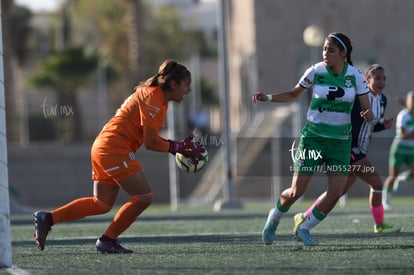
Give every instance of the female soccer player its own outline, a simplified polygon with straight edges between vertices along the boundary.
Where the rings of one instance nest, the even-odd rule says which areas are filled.
[[[385,70],[380,64],[373,64],[366,70],[365,77],[370,92],[369,97],[374,118],[371,122],[367,122],[360,116],[361,108],[357,97],[351,113],[352,135],[351,157],[350,161],[348,178],[342,195],[346,194],[358,177],[367,183],[370,187],[370,193],[369,200],[371,212],[375,223],[374,228],[374,233],[388,233],[401,231],[384,222],[384,208],[382,204],[382,180],[376,172],[374,167],[367,156],[368,148],[373,132],[391,128],[393,121],[392,119],[384,119],[384,114],[387,102],[387,99],[382,92],[386,84],[386,79]],[[300,225],[310,214],[315,206],[326,196],[326,191],[319,196],[308,210],[304,213],[299,213],[294,216],[294,223],[295,221],[294,233]]]
[[[181,102],[184,96],[190,92],[191,74],[186,67],[172,60],[165,60],[161,65],[157,73],[135,88],[135,92],[127,98],[99,134],[92,145],[91,154],[93,189],[93,197],[79,198],[50,212],[35,212],[32,217],[35,224],[35,241],[38,248],[43,251],[48,233],[54,224],[80,219],[87,216],[103,214],[111,210],[120,188],[121,188],[130,196],[130,200],[121,207],[102,236],[97,239],[96,248],[100,253],[132,253],[132,251],[121,246],[117,239],[153,201],[153,193],[140,164],[135,158],[134,153],[143,145],[150,150],[161,152],[178,153],[196,159],[202,159],[205,149],[200,143],[192,142],[192,136],[188,137],[182,142],[167,140],[158,135],[164,125],[169,101]]]
[[[396,184],[396,180],[399,176],[401,166],[405,164],[410,167],[408,173],[404,172],[405,176],[405,180],[413,176],[414,174],[414,91],[409,91],[406,96],[406,107],[398,113],[396,123],[396,133],[390,149],[389,158],[389,175],[384,183],[383,192],[383,203],[385,210],[391,210],[391,196],[394,188],[394,184]]]
[[[350,39],[344,33],[331,33],[326,38],[323,47],[323,61],[308,68],[298,83],[291,91],[267,95],[258,91],[253,97],[253,101],[289,102],[295,100],[311,87],[312,89],[312,97],[307,114],[307,123],[301,131],[301,138],[295,158],[293,175],[291,187],[284,190],[276,202],[276,207],[270,210],[267,220],[262,233],[263,240],[266,245],[272,244],[275,239],[275,233],[281,218],[289,209],[294,202],[303,195],[310,180],[316,169],[324,163],[333,169],[327,173],[328,181],[327,194],[313,210],[311,214],[300,226],[295,232],[295,236],[306,245],[315,245],[316,243],[309,231],[323,220],[334,207],[341,195],[348,175],[348,170],[343,168],[349,165],[349,156],[351,141],[351,119],[350,115],[356,94],[359,98],[362,110],[361,115],[370,122],[373,118],[368,97],[369,91],[363,76],[352,64],[351,56],[352,48]],[[303,152],[310,150],[318,153],[318,158],[308,158]]]

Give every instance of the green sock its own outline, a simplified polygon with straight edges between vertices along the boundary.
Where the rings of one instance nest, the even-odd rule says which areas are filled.
[[[281,199],[278,199],[276,205],[277,209],[281,212],[288,212],[288,211],[290,207],[285,207],[281,205],[280,200]]]
[[[322,221],[327,215],[319,211],[320,210],[316,207],[315,206],[312,212],[312,213],[318,220]]]
[[[304,222],[301,224],[299,228],[302,229],[310,230],[320,223],[327,215],[320,212],[317,207],[314,207],[310,216],[306,218]]]

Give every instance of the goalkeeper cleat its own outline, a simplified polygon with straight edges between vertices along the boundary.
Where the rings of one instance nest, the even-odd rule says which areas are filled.
[[[391,225],[387,224],[383,222],[384,223],[379,224],[375,224],[374,227],[374,233],[393,233],[400,232],[401,229],[399,228],[395,228]]]
[[[273,209],[271,209],[268,215],[268,217],[265,225],[262,232],[262,238],[265,245],[271,245],[275,239],[276,237],[275,233],[278,226],[279,222],[274,220],[273,217],[272,217],[275,210]]]
[[[294,225],[293,232],[295,233],[298,229],[300,225],[304,222],[306,218],[304,214],[305,213],[299,213],[295,215],[294,216]]]
[[[114,254],[129,254],[134,252],[121,246],[118,240],[109,239],[105,239],[102,237],[97,239],[96,243],[96,247],[97,251],[103,254],[105,253]]]
[[[312,246],[317,244],[315,240],[313,238],[309,231],[310,230],[304,229],[299,229],[295,232],[295,236],[297,240],[303,242],[305,246]]]
[[[46,212],[35,212],[33,215],[33,221],[35,225],[34,238],[35,236],[35,242],[37,246],[40,250],[44,250],[46,238],[53,224],[53,221],[50,213]]]

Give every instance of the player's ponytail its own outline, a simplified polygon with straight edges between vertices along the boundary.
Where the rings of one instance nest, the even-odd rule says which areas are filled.
[[[330,41],[334,43],[338,46],[341,51],[345,50],[347,51],[346,58],[346,62],[351,65],[353,65],[353,63],[351,58],[352,48],[353,50],[352,45],[350,39],[344,34],[339,32],[335,32],[330,34],[329,34],[327,38]]]

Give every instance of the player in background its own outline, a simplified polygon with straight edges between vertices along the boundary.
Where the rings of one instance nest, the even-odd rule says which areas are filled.
[[[391,202],[392,192],[398,188],[399,183],[399,179],[407,180],[409,178],[413,177],[414,173],[414,91],[409,91],[406,96],[405,104],[405,108],[398,113],[396,123],[396,134],[391,145],[389,155],[389,175],[384,182],[383,193],[383,203],[385,210],[392,210]],[[404,172],[399,175],[401,167],[405,163],[409,168],[408,172]]]
[[[153,201],[153,193],[141,166],[134,153],[143,145],[149,150],[161,152],[178,153],[196,159],[202,159],[205,148],[199,143],[193,142],[191,136],[180,142],[165,139],[158,135],[166,121],[166,115],[169,101],[181,102],[184,96],[190,92],[191,74],[186,67],[172,60],[165,60],[161,65],[157,73],[137,86],[134,91],[123,103],[99,134],[92,145],[91,154],[93,189],[93,197],[79,198],[50,212],[35,212],[32,217],[35,224],[35,241],[38,248],[43,251],[48,233],[54,224],[81,219],[87,216],[103,214],[111,210],[121,187],[130,196],[130,200],[120,208],[102,236],[96,240],[96,249],[102,253],[132,253],[132,251],[121,246],[117,237],[126,230],[136,219]]]
[[[351,111],[356,95],[359,98],[362,110],[361,115],[370,122],[373,118],[368,97],[369,90],[363,75],[352,64],[351,56],[352,48],[350,39],[344,33],[331,33],[326,37],[322,51],[323,61],[308,68],[297,84],[291,91],[267,95],[261,92],[255,93],[253,97],[253,101],[289,102],[296,100],[312,87],[312,97],[307,114],[307,123],[302,130],[299,144],[294,163],[294,171],[291,186],[283,191],[276,201],[276,207],[270,210],[262,234],[263,241],[267,245],[272,244],[276,236],[275,232],[282,217],[294,203],[298,199],[303,195],[315,171],[324,163],[331,166],[343,167],[349,164],[349,155],[351,143]],[[309,217],[299,226],[295,233],[296,238],[306,245],[314,245],[317,243],[309,231],[320,223],[329,213],[333,209],[341,195],[347,179],[348,172],[345,168],[338,171],[331,171],[327,172],[328,183],[327,194],[313,210]],[[312,150],[319,153],[323,158],[316,158],[302,157],[305,151]]]
[[[382,204],[382,181],[371,162],[367,156],[369,145],[373,132],[381,131],[392,127],[393,119],[384,119],[384,114],[386,107],[387,99],[382,92],[386,84],[386,79],[385,70],[380,64],[373,64],[366,70],[365,77],[368,87],[370,91],[369,96],[371,108],[374,118],[371,122],[367,122],[360,116],[361,110],[358,98],[357,97],[351,113],[352,133],[351,157],[350,161],[349,174],[342,195],[345,195],[356,181],[358,177],[367,183],[370,187],[369,203],[374,222],[374,233],[388,233],[401,231],[384,222],[384,208]],[[315,200],[311,207],[308,208],[305,213],[299,213],[294,216],[294,233],[302,222],[311,214],[314,207],[327,195],[325,191]]]

